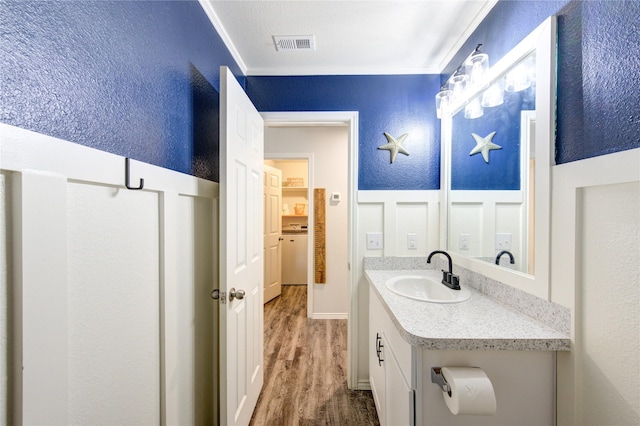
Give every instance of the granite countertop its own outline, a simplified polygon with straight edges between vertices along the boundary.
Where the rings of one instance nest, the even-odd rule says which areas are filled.
[[[385,288],[385,282],[390,278],[400,275],[426,275],[424,270],[365,270],[365,275],[372,288],[381,298],[385,307],[401,336],[410,344],[424,349],[439,350],[515,350],[566,351],[570,350],[570,341],[569,337],[529,317],[503,305],[484,295],[462,282],[461,286],[466,287],[472,294],[471,298],[465,302],[449,304],[440,304],[414,300],[396,294]]]

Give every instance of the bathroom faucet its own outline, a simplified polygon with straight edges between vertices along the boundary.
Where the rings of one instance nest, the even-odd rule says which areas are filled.
[[[495,264],[498,265],[500,264],[500,258],[505,254],[507,254],[509,256],[511,265],[512,264],[515,264],[515,260],[513,254],[507,250],[503,250],[497,254],[495,261]]]
[[[453,274],[452,267],[452,260],[450,256],[446,251],[437,250],[430,253],[427,259],[427,263],[431,263],[431,258],[436,254],[442,254],[447,257],[448,261],[448,271],[442,270],[443,274],[442,284],[454,290],[460,290],[459,280],[458,276]]]

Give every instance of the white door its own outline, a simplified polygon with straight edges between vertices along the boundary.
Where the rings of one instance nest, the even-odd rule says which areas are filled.
[[[264,165],[264,204],[265,212],[264,233],[265,263],[264,274],[264,304],[281,294],[282,270],[282,236],[281,232],[282,224],[282,171],[276,168]]]
[[[220,75],[220,244],[220,291],[225,293],[226,299],[220,306],[220,407],[221,423],[225,425],[248,425],[261,390],[263,382],[263,282],[264,275],[263,256],[263,120],[228,68],[221,66]]]

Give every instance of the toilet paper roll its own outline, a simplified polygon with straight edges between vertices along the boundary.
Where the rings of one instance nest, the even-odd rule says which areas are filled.
[[[443,392],[443,396],[446,404],[450,411],[455,415],[463,414],[468,415],[491,415],[495,414],[497,406],[494,390],[491,382],[483,370],[479,368],[469,367],[444,367],[440,370],[451,388],[451,397],[447,392]]]

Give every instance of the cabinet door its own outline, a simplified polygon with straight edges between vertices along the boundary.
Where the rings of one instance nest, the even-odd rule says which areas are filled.
[[[384,362],[385,366],[385,383],[386,387],[385,391],[386,399],[385,409],[386,419],[386,424],[396,426],[413,425],[413,393],[410,387],[404,379],[402,372],[393,352],[389,350]]]
[[[369,325],[370,325],[369,338],[369,361],[370,383],[379,419],[382,426],[386,426],[384,405],[385,403],[385,372],[384,352],[384,343],[382,340],[382,333],[380,328],[374,315],[370,312]]]
[[[283,235],[282,254],[282,284],[307,284],[307,236],[289,235]]]

